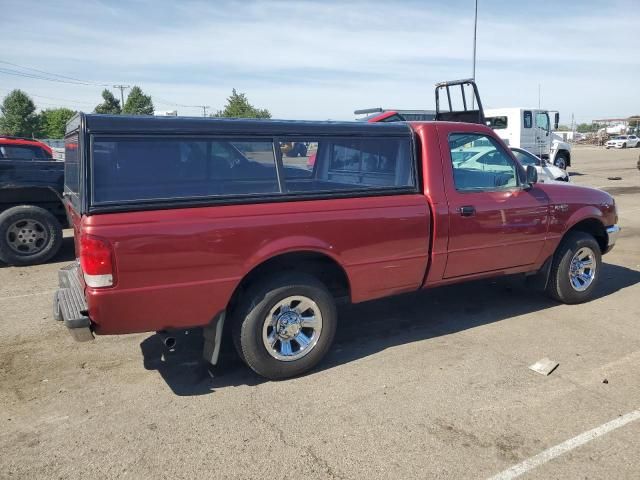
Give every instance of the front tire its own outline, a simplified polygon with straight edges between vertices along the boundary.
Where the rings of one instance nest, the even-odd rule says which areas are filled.
[[[561,170],[566,170],[567,166],[568,163],[567,158],[564,154],[559,154],[555,159],[554,163],[556,167],[563,169]]]
[[[284,379],[300,375],[313,368],[324,358],[334,339],[337,322],[337,316],[334,298],[322,282],[308,274],[286,273],[271,277],[249,289],[243,296],[235,315],[233,326],[234,343],[240,356],[250,368],[263,377],[274,380]]]
[[[49,260],[59,251],[62,244],[62,228],[59,221],[49,211],[36,206],[24,205],[11,208],[0,214],[0,260],[10,265],[21,266],[40,264]]]
[[[577,231],[568,233],[561,243],[555,253],[546,290],[548,295],[558,301],[568,304],[582,303],[591,300],[599,278],[602,264],[600,246],[592,235]]]

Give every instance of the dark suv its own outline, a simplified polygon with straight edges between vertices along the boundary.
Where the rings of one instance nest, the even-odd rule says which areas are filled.
[[[35,140],[17,137],[0,136],[0,261],[12,265],[30,265],[46,262],[59,251],[62,241],[62,226],[67,224],[62,198],[64,178],[64,163],[53,159],[51,148],[45,144]]]

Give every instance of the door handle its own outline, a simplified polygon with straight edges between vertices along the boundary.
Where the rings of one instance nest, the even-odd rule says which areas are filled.
[[[458,212],[459,212],[461,216],[466,217],[474,216],[476,211],[474,206],[462,206],[458,208]]]

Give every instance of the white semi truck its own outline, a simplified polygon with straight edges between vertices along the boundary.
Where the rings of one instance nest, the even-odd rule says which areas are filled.
[[[554,134],[553,130],[558,128],[559,118],[559,113],[541,109],[527,108],[497,108],[484,110],[486,122],[509,146],[524,149],[553,164],[560,168],[565,169],[571,165],[571,145],[563,141],[562,137]],[[550,121],[550,113],[554,113],[554,125]]]

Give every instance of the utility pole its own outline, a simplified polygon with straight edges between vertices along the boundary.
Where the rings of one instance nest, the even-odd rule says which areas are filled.
[[[204,117],[208,116],[206,114],[206,110],[210,108],[210,106],[209,106],[204,105],[200,107],[203,109],[203,117]]]
[[[571,129],[574,133],[575,135],[575,124],[574,113],[572,113],[571,118]]]
[[[119,89],[121,94],[121,109],[124,109],[124,97],[123,93],[124,89],[127,89],[131,87],[128,85],[114,85],[113,88]]]

